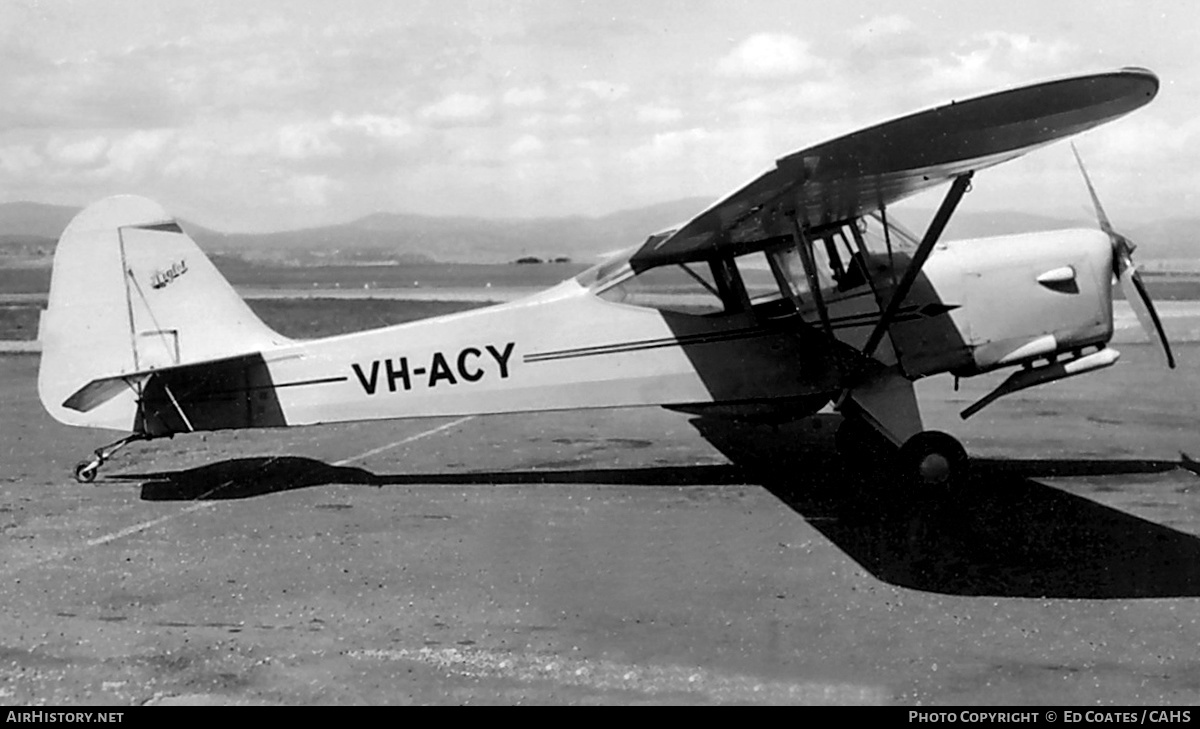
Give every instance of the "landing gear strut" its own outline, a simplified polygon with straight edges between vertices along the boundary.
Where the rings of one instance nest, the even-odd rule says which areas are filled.
[[[954,485],[965,476],[969,461],[966,451],[958,440],[943,432],[924,429],[913,384],[898,368],[893,367],[875,375],[847,391],[839,406],[845,420],[844,425],[853,428],[870,428],[878,439],[888,443],[887,456],[879,461],[888,468],[892,477],[899,476],[902,483],[916,489]]]
[[[78,463],[74,469],[74,478],[81,483],[93,483],[100,467],[111,458],[118,451],[130,443],[150,438],[142,433],[134,433],[115,442],[102,447],[95,450],[92,458]]]

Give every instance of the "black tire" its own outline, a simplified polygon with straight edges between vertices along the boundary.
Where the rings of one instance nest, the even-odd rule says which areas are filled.
[[[954,437],[939,431],[924,431],[910,438],[900,449],[899,460],[905,477],[915,486],[926,487],[952,486],[961,482],[966,475],[969,464],[969,458],[962,444]]]
[[[98,470],[98,464],[94,464],[89,461],[82,461],[75,466],[74,471],[74,477],[79,483],[90,484],[95,480]]]

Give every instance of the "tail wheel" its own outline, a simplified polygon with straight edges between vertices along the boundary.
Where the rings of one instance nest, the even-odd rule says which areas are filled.
[[[113,455],[130,443],[143,440],[149,440],[151,436],[147,435],[144,431],[137,431],[115,442],[94,450],[94,456],[89,460],[82,461],[76,464],[73,474],[76,480],[81,483],[92,483],[95,479],[101,466],[113,457]]]
[[[100,464],[94,461],[82,461],[75,466],[74,471],[74,476],[77,481],[81,483],[91,483],[95,480],[98,470]]]
[[[924,431],[912,437],[901,447],[899,455],[901,467],[904,473],[913,483],[923,486],[939,486],[950,485],[958,481],[967,473],[969,458],[964,448],[958,440],[948,434],[938,431]]]

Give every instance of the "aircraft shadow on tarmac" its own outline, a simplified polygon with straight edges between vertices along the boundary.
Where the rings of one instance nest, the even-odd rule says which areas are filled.
[[[1165,473],[1181,467],[1200,472],[1194,462],[1134,460],[976,459],[969,481],[951,493],[934,491],[916,495],[898,484],[886,467],[849,469],[831,447],[837,416],[821,416],[805,425],[760,426],[707,418],[691,420],[699,433],[732,461],[727,465],[669,466],[643,468],[404,474],[378,474],[301,457],[240,458],[175,472],[113,475],[108,478],[141,481],[143,500],[243,499],[288,490],[334,484],[370,485],[603,484],[652,487],[762,485],[876,578],[895,585],[937,593],[971,596],[1082,598],[1150,598],[1200,596],[1200,538],[1041,484],[1033,477],[1108,476]]]
[[[110,474],[108,480],[141,481],[141,499],[148,501],[177,501],[245,499],[283,491],[336,484],[373,486],[424,485],[477,485],[572,484],[660,486],[743,485],[754,483],[751,476],[735,465],[577,470],[552,470],[401,474],[376,474],[361,468],[330,465],[314,459],[294,456],[271,456],[228,460],[186,470],[149,473]]]
[[[950,491],[931,489],[922,494],[897,483],[885,460],[863,457],[868,467],[850,468],[833,447],[833,435],[840,417],[819,415],[807,428],[754,426],[704,419],[691,421],[706,439],[737,464],[772,463],[770,470],[760,470],[758,482],[800,515],[870,573],[888,583],[936,593],[976,596],[1079,598],[1131,598],[1200,596],[1200,538],[1037,482],[1033,478],[1167,473],[1182,467],[1197,472],[1197,464],[1190,461],[1040,459],[973,459],[970,478]]]

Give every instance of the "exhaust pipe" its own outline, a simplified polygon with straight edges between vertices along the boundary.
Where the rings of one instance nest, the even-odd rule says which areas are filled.
[[[993,391],[961,412],[960,417],[965,420],[1001,397],[1025,389],[1050,382],[1109,367],[1116,363],[1120,356],[1119,352],[1110,348],[1105,348],[1092,354],[1075,358],[1064,362],[1054,362],[1043,366],[1024,369],[1011,375]]]

